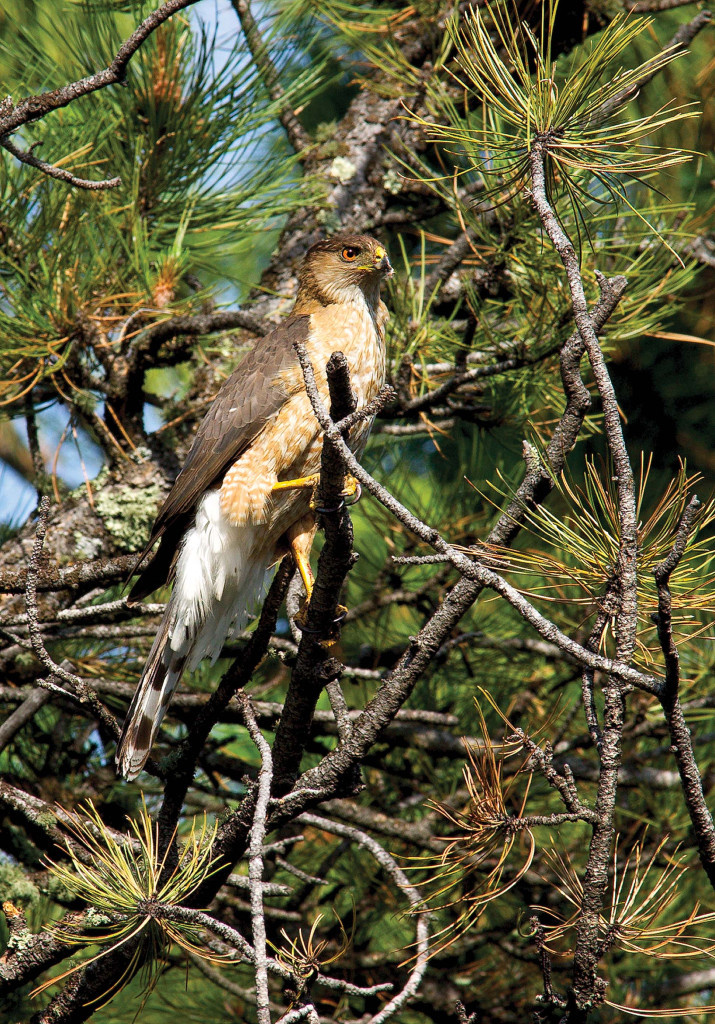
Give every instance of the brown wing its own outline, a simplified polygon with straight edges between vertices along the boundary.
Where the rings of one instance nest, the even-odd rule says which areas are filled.
[[[298,361],[293,343],[307,339],[310,318],[306,314],[291,318],[257,343],[221,387],[200,426],[185,462],[154,523],[150,540],[139,560],[145,557],[160,537],[161,545],[149,566],[143,571],[130,594],[130,601],[140,600],[170,579],[178,543],[190,523],[198,500],[205,491],[220,482],[230,467],[247,449],[266,424],[279,410],[289,396],[281,382],[281,374]]]

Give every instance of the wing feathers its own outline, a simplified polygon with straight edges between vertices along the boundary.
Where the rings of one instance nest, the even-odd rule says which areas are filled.
[[[139,560],[143,560],[161,536],[162,543],[151,563],[141,574],[130,594],[130,601],[139,601],[171,579],[179,540],[190,524],[198,502],[203,494],[218,483],[290,396],[283,376],[298,363],[293,343],[308,338],[310,323],[309,315],[299,315],[288,319],[270,334],[259,340],[230,377],[222,385],[199,428],[186,460],[154,523],[150,540]]]

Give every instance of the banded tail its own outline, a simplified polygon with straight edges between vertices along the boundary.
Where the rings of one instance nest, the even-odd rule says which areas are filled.
[[[129,780],[134,780],[140,773],[148,757],[157,732],[168,706],[173,692],[183,672],[187,659],[186,655],[180,656],[171,650],[169,630],[170,617],[167,609],[128,712],[117,749],[116,762],[119,772]]]

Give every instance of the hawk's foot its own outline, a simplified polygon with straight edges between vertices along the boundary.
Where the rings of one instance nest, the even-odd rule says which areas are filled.
[[[340,639],[340,626],[347,615],[348,609],[339,603],[336,607],[336,614],[326,635],[324,629],[314,630],[307,626],[307,615],[310,601],[306,600],[294,619],[296,626],[302,631],[308,633],[321,647],[330,648]]]
[[[347,475],[345,479],[345,486],[341,493],[341,499],[338,505],[334,507],[325,507],[318,504],[314,495],[310,504],[311,510],[323,514],[336,513],[342,510],[346,505],[350,506],[356,503],[360,499],[362,491],[361,485],[357,479],[351,475]]]
[[[347,475],[345,479],[345,486],[342,495],[346,505],[352,505],[361,499],[362,489],[360,482],[356,478],[351,475]]]

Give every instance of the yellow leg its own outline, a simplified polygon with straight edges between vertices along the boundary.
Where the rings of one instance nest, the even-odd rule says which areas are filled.
[[[272,491],[278,491],[292,489],[302,489],[313,488],[319,483],[319,474],[313,474],[308,476],[284,481],[280,481],[273,485]]]
[[[319,474],[312,474],[308,476],[284,481],[279,481],[272,486],[271,490],[274,492],[292,489],[314,489],[316,488],[320,478]],[[353,476],[347,475],[345,479],[345,486],[342,494],[345,499],[349,499],[354,498],[355,502],[360,496],[360,484]],[[347,505],[354,502],[346,501]]]
[[[316,528],[316,522],[313,513],[309,513],[290,527],[286,533],[289,549],[292,554],[305,588],[308,603],[312,595],[313,587],[313,576],[309,559]]]
[[[290,528],[285,535],[289,548],[299,572],[306,592],[306,600],[296,616],[295,621],[300,629],[306,628],[307,611],[312,595],[314,587],[314,580],[309,560],[312,544],[316,529],[316,521],[313,514],[309,513]],[[323,646],[328,647],[332,646],[340,636],[338,625],[347,613],[347,609],[339,604],[336,609],[336,619],[331,628],[330,632],[327,636],[315,637],[316,642]]]
[[[297,549],[297,544],[291,543],[291,550],[302,580],[306,593],[306,603],[309,603],[312,596],[314,583],[312,571],[309,562],[302,552]]]

